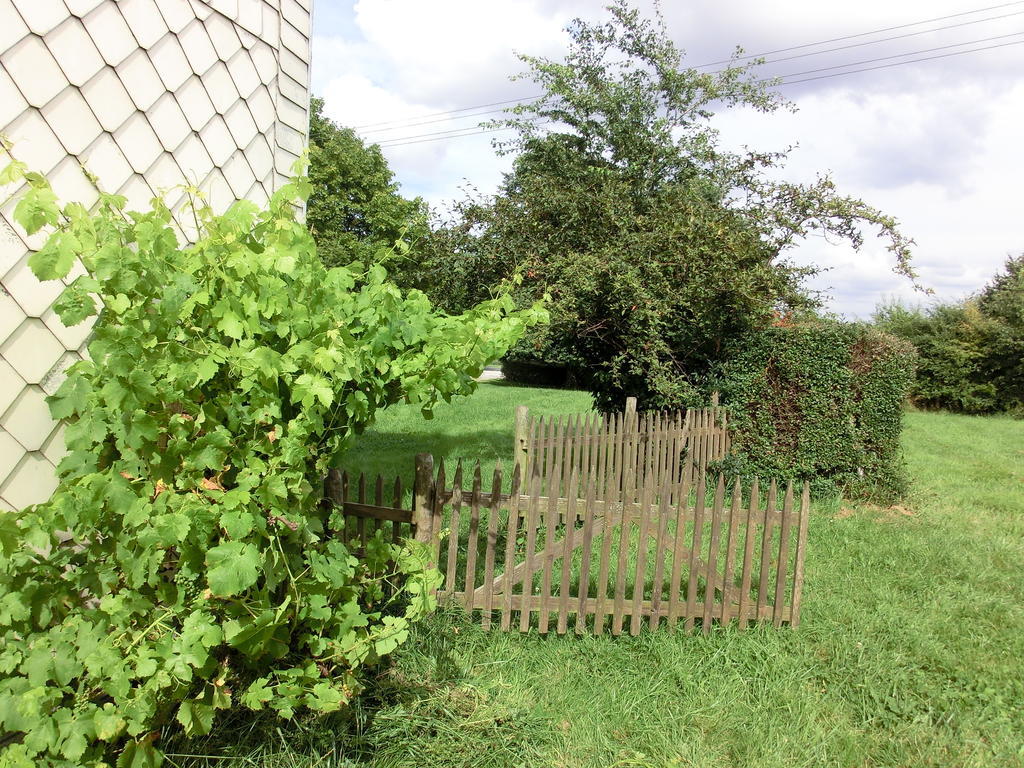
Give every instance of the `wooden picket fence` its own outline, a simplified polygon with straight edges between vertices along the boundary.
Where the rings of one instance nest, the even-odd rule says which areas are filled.
[[[692,486],[711,463],[724,459],[731,451],[726,410],[718,405],[697,409],[636,413],[636,398],[627,398],[624,411],[606,416],[594,413],[534,418],[524,405],[516,408],[514,446],[519,463],[523,464],[526,476],[535,470],[540,472],[542,492],[558,480],[551,473],[566,477],[574,468],[580,472],[580,485],[585,488],[592,474],[603,478],[611,474],[633,482],[635,492],[649,475],[658,488],[666,478],[673,490],[679,488],[685,480]]]
[[[483,627],[520,631],[637,634],[643,626],[710,630],[712,624],[736,621],[742,631],[751,621],[798,626],[810,503],[806,483],[795,504],[792,482],[781,491],[773,481],[764,495],[756,482],[746,489],[720,475],[709,486],[703,474],[676,487],[648,472],[634,494],[618,472],[628,473],[629,463],[604,465],[615,470],[600,478],[595,470],[585,475],[575,466],[554,485],[543,487],[540,470],[532,472],[525,489],[520,465],[512,473],[510,493],[502,493],[504,475],[499,464],[485,492],[478,462],[467,487],[461,461],[449,486],[443,462],[434,475],[432,456],[418,455],[412,505],[402,509],[401,484],[395,483],[391,506],[384,502],[383,480],[375,480],[372,504],[363,476],[350,487],[345,476],[333,471],[326,484],[327,502],[340,509],[345,522],[338,534],[358,550],[375,534],[396,541],[406,534],[428,545],[445,580],[438,594],[440,601],[455,602],[479,617]]]

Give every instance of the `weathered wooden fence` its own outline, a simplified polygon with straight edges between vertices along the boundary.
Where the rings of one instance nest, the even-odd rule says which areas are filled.
[[[542,492],[575,469],[580,472],[580,485],[585,488],[592,473],[603,478],[610,474],[633,486],[622,489],[635,495],[648,477],[659,487],[666,478],[673,489],[680,487],[684,480],[692,485],[710,463],[722,460],[729,454],[730,442],[726,410],[716,405],[707,408],[641,413],[636,413],[636,398],[627,398],[625,411],[605,416],[596,413],[534,418],[524,406],[516,408],[514,445],[518,463],[522,463],[526,476],[539,471]]]
[[[346,523],[339,535],[359,548],[380,529],[387,540],[411,535],[430,546],[435,564],[445,576],[438,599],[457,602],[479,617],[483,627],[518,631],[636,634],[642,626],[710,630],[712,623],[737,621],[740,630],[757,621],[798,625],[810,499],[805,484],[796,503],[792,483],[780,491],[773,481],[764,494],[756,483],[746,489],[720,475],[708,486],[702,473],[694,484],[685,479],[675,490],[649,472],[635,494],[627,492],[616,472],[584,474],[575,466],[555,484],[543,487],[539,470],[525,484],[518,465],[513,473],[509,493],[502,493],[503,473],[499,465],[485,491],[478,463],[468,483],[460,463],[449,485],[443,464],[434,476],[431,456],[419,455],[411,508],[402,508],[400,484],[396,484],[391,507],[383,502],[383,480],[374,483],[374,503],[370,503],[364,478],[349,486],[344,476],[335,472],[327,479],[327,498],[341,510]]]

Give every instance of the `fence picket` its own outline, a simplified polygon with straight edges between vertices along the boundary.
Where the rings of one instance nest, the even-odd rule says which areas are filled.
[[[762,532],[761,553],[757,606],[754,619],[759,622],[766,608],[769,591],[769,582],[771,558],[771,542],[776,514],[777,498],[777,486],[774,478],[769,487],[767,504]]]
[[[452,495],[450,504],[449,531],[446,566],[446,575],[444,589],[446,593],[453,593],[458,591],[457,578],[457,567],[463,497],[463,467],[461,458],[457,464],[453,482]],[[440,486],[438,495],[443,496],[444,486]]]
[[[799,626],[802,591],[804,580],[804,563],[810,508],[810,493],[808,481],[804,481],[801,497],[799,525],[794,573],[793,588],[791,600],[791,614],[790,625],[793,629]]]
[[[706,476],[702,471],[697,482],[696,496],[687,588],[686,613],[684,629],[688,634],[693,629],[696,611],[696,602],[700,559],[702,544],[706,497]]]
[[[749,617],[750,592],[752,578],[753,554],[756,538],[756,517],[760,510],[759,491],[759,485],[756,477],[752,484],[747,507],[745,530],[744,549],[741,578],[740,597],[740,602],[738,610],[739,627],[740,631],[746,631]]]
[[[733,595],[735,588],[735,553],[739,519],[742,507],[742,490],[739,477],[736,477],[732,488],[726,548],[726,558],[722,582],[722,608],[720,620],[723,626],[727,626],[730,622],[732,617]]]
[[[569,480],[568,497],[568,507],[566,516],[561,565],[561,576],[559,586],[559,607],[556,632],[563,635],[567,630],[569,606],[569,597],[573,553],[575,546],[575,541],[577,513],[576,507],[579,485],[579,471],[574,466]]]
[[[773,625],[778,628],[782,625],[785,599],[786,578],[788,563],[790,530],[793,513],[793,483],[791,478],[787,483],[783,505],[775,589],[773,615]]]
[[[517,463],[514,469],[508,515],[505,553],[503,569],[504,578],[502,589],[502,602],[503,606],[500,622],[501,629],[506,631],[510,629],[511,621],[513,586],[512,577],[518,533],[520,496],[520,486],[522,482],[523,464]]]
[[[672,484],[670,475],[665,474],[662,479],[661,490],[658,495],[657,526],[655,553],[655,560],[652,587],[651,612],[649,623],[649,629],[654,630],[658,627],[664,588],[664,571],[667,546],[667,529],[670,506]]]
[[[592,475],[588,483],[583,515],[583,533],[580,576],[577,588],[578,605],[576,623],[576,634],[583,634],[585,630],[587,612],[586,608],[589,596],[589,582],[592,546],[594,522],[594,510],[596,498],[596,480]]]
[[[479,545],[479,524],[481,501],[481,468],[478,460],[474,469],[470,502],[470,518],[466,553],[465,575],[464,582],[465,600],[464,605],[467,610],[471,610],[475,607],[473,601]]]
[[[715,592],[718,579],[718,559],[720,547],[720,539],[724,505],[725,480],[723,475],[719,472],[712,510],[711,534],[705,574],[705,596],[702,620],[702,631],[706,636],[710,632],[715,602]]]
[[[605,524],[602,532],[601,553],[599,564],[598,587],[594,630],[595,634],[602,634],[607,610],[607,598],[610,564],[611,541],[613,528],[611,515],[608,508],[613,501],[624,499],[621,483],[623,462],[616,460],[622,456],[624,415],[617,413],[611,417],[613,422],[612,430],[614,438],[611,447],[613,454],[612,459],[607,465],[607,482],[604,496],[605,502]]]
[[[630,628],[630,635],[635,636],[639,634],[643,618],[642,610],[646,579],[647,559],[649,547],[648,537],[649,533],[650,511],[653,502],[652,493],[653,473],[649,473],[645,478],[642,491],[639,512],[639,530],[635,570],[632,593],[632,602]]]
[[[492,478],[492,484],[490,502],[488,513],[485,550],[484,591],[482,598],[483,611],[482,616],[482,626],[483,630],[489,630],[492,622],[493,600],[493,587],[498,516],[501,505],[500,497],[503,477],[502,466],[500,460],[496,465]]]
[[[690,480],[689,476],[684,476],[682,487],[676,497],[676,524],[672,555],[672,561],[670,581],[669,606],[667,624],[670,630],[674,631],[679,615],[679,599],[681,587],[682,567],[685,556],[685,540],[690,490]]]
[[[520,631],[525,632],[529,628],[533,587],[534,557],[536,544],[537,518],[540,494],[540,473],[535,471],[531,478],[532,487],[528,503],[527,516],[525,521],[526,529],[526,548],[524,558],[520,621]]]

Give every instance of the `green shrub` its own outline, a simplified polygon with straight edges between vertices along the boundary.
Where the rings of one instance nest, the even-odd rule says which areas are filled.
[[[730,468],[741,473],[766,477],[790,477],[814,480],[820,490],[836,489],[888,503],[904,495],[907,483],[898,441],[902,427],[902,408],[913,376],[914,356],[912,345],[862,325],[825,321],[803,323],[778,325],[737,339],[728,363],[722,367],[720,385],[725,405],[730,409],[734,451]]]
[[[502,354],[542,311],[513,312],[506,294],[455,317],[436,313],[421,292],[400,293],[378,264],[323,268],[308,230],[294,215],[309,189],[303,177],[277,191],[265,212],[242,200],[221,216],[196,205],[200,237],[194,245],[181,247],[171,228],[171,214],[159,199],[149,213],[125,212],[125,198],[103,194],[95,215],[72,203],[60,208],[46,180],[14,162],[0,173],[0,184],[24,178],[29,185],[14,214],[29,233],[48,225],[55,230],[29,263],[39,279],[66,277],[77,256],[89,270],[66,289],[55,307],[66,325],[82,322],[100,308],[87,360],[76,363],[50,403],[52,415],[68,421],[59,487],[50,502],[15,513],[0,512],[0,629],[0,766],[100,766],[120,749],[119,767],[157,766],[162,760],[154,742],[162,725],[176,719],[189,735],[209,732],[217,711],[229,707],[268,708],[287,718],[302,706],[322,712],[340,709],[360,690],[360,669],[403,643],[410,623],[431,609],[431,587],[439,579],[414,541],[397,547],[375,538],[360,561],[324,532],[335,523],[330,510],[320,506],[320,481],[334,455],[349,447],[378,410],[398,401],[418,403],[427,414],[438,399],[469,393],[484,365]]]

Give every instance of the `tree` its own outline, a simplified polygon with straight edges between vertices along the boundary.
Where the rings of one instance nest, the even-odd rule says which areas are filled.
[[[344,259],[372,257],[379,252],[395,255],[389,251],[396,242],[402,242],[401,250],[406,250],[427,233],[427,205],[419,198],[407,199],[398,194],[399,187],[378,146],[365,144],[351,128],[340,127],[323,114],[324,100],[313,96],[310,106],[309,178],[313,188],[307,204],[306,220],[315,239],[320,257],[328,267],[342,265]]]
[[[700,402],[709,373],[721,357],[726,340],[750,328],[766,325],[777,312],[802,311],[816,303],[800,286],[813,269],[800,269],[784,259],[785,252],[810,232],[827,233],[862,247],[864,223],[876,226],[894,255],[897,271],[911,276],[909,241],[898,230],[895,221],[862,201],[839,195],[827,175],[809,186],[775,181],[768,175],[785,160],[786,153],[728,152],[720,147],[711,121],[716,107],[746,106],[768,113],[790,106],[755,74],[753,65],[734,65],[714,74],[681,67],[681,53],[667,36],[660,14],[646,20],[623,0],[608,5],[610,19],[597,25],[578,19],[569,26],[570,47],[563,61],[521,55],[529,70],[523,75],[543,88],[540,99],[516,106],[509,117],[494,124],[514,130],[514,137],[497,148],[517,156],[495,199],[464,205],[464,228],[476,241],[462,252],[509,272],[518,268],[525,277],[520,297],[525,303],[548,291],[553,296],[551,327],[534,331],[516,348],[517,355],[570,364],[604,409],[619,407],[625,394],[639,395],[641,407],[668,407]]]

